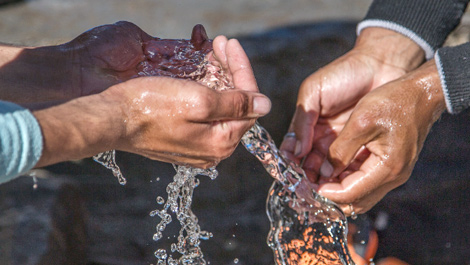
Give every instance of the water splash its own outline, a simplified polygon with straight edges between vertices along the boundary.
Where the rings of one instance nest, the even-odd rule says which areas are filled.
[[[277,265],[312,264],[335,264],[350,265],[354,264],[348,250],[346,238],[347,232],[347,221],[345,215],[337,205],[315,192],[301,167],[282,156],[268,132],[257,123],[242,137],[242,142],[246,149],[260,161],[268,172],[275,180],[272,185],[267,198],[267,213],[271,224],[271,228],[268,238],[268,245],[274,250],[275,260]]]
[[[168,224],[172,222],[171,212],[175,214],[181,226],[177,240],[177,243],[171,243],[171,252],[178,252],[181,256],[177,260],[164,249],[159,249],[155,252],[155,256],[158,260],[158,264],[206,264],[200,245],[200,240],[206,240],[213,236],[209,231],[202,231],[198,223],[198,219],[191,209],[194,188],[198,186],[199,182],[197,175],[209,176],[212,180],[217,177],[218,173],[214,168],[204,170],[200,169],[183,166],[174,166],[176,173],[172,181],[167,187],[168,198],[161,210],[155,210],[150,213],[151,216],[158,216],[161,220],[156,227],[157,232],[153,235],[153,240],[158,241],[163,237],[163,232]]]
[[[115,150],[112,150],[101,153],[97,154],[98,155],[93,156],[94,161],[95,161],[107,168],[111,170],[113,174],[118,180],[121,185],[126,185],[127,181],[124,177],[119,167],[116,162],[115,157]]]

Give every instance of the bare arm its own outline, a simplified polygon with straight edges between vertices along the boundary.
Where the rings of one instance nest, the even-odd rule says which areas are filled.
[[[229,156],[234,150],[245,131],[253,124],[255,119],[269,112],[270,104],[266,97],[256,92],[237,90],[218,92],[192,81],[158,77],[147,77],[133,79],[110,88],[99,94],[79,98],[63,104],[34,112],[43,132],[44,142],[43,153],[36,167],[40,167],[63,161],[88,157],[107,150],[116,149],[139,154],[157,160],[200,167],[208,167]]]

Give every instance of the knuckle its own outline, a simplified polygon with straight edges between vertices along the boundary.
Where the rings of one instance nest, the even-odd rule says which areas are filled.
[[[243,93],[235,93],[233,96],[233,104],[234,108],[233,109],[233,113],[235,117],[242,117],[246,116],[249,112],[250,105],[249,102],[249,97],[247,94]]]
[[[334,162],[338,161],[342,160],[343,156],[343,149],[337,145],[333,144],[332,144],[329,149],[328,154],[328,158],[329,156],[330,162],[336,163]]]
[[[352,125],[355,131],[366,131],[373,127],[375,123],[374,124],[374,119],[371,114],[367,112],[357,115],[359,116],[355,119],[353,120],[355,121]]]

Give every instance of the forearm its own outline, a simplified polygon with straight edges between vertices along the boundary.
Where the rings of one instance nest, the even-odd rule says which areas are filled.
[[[31,48],[0,45],[0,99],[21,104],[36,102],[54,101],[58,100],[69,99],[78,96],[72,86],[80,81],[72,69],[73,64],[68,52],[62,49],[58,46]]]
[[[469,0],[374,0],[365,18],[358,26],[358,33],[360,36],[362,29],[370,27],[380,27],[389,29],[397,32],[409,38],[418,44],[424,50],[427,59],[431,59],[437,48],[441,47],[447,37],[455,28],[460,22]]]
[[[40,167],[68,160],[74,160],[92,156],[104,151],[114,149],[123,132],[123,125],[126,121],[123,118],[119,103],[111,97],[106,97],[101,94],[97,94],[76,99],[60,105],[33,112],[41,127],[44,141],[43,153],[36,167]]]

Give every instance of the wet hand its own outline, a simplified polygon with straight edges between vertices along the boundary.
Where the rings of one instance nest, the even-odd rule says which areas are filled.
[[[395,81],[391,82],[372,91],[362,98],[356,106],[344,128],[329,148],[327,158],[320,170],[322,176],[318,182],[320,186],[319,191],[322,195],[340,204],[347,215],[351,213],[351,205],[356,213],[363,213],[371,208],[391,190],[406,182],[410,176],[424,142],[431,127],[445,109],[445,104],[439,77],[435,63],[431,60],[416,70]]]
[[[119,102],[127,102],[125,108],[126,124],[126,134],[122,145],[119,149],[140,154],[150,158],[180,164],[186,164],[198,167],[206,167],[213,166],[232,153],[243,135],[254,123],[257,118],[269,112],[271,104],[268,98],[259,93],[255,78],[248,59],[239,42],[233,39],[229,40],[223,36],[219,36],[213,41],[214,50],[208,57],[212,65],[222,68],[230,83],[233,88],[225,91],[216,91],[193,81],[165,78],[158,78],[150,77],[133,79],[111,88],[103,93],[113,97],[120,94]]]
[[[269,110],[268,99],[259,93],[242,91],[236,91],[218,92],[192,81],[158,77],[145,77],[133,79],[109,89],[102,93],[108,98],[116,98],[115,102],[121,102],[123,129],[118,131],[124,132],[116,143],[115,149],[136,153],[156,160],[204,168],[213,166],[233,152],[243,134],[252,124],[256,118],[265,115]],[[255,101],[264,101],[265,107],[261,108],[255,106]]]
[[[330,146],[344,126],[349,117],[352,110],[360,99],[372,90],[403,75],[420,64],[424,58],[424,52],[415,44],[405,37],[397,33],[383,29],[373,28],[365,30],[358,39],[354,48],[349,52],[306,78],[300,87],[296,110],[289,129],[296,135],[288,134],[281,145],[281,149],[290,159],[299,163],[304,158],[303,165],[307,175],[311,181],[316,181],[320,167]]]

